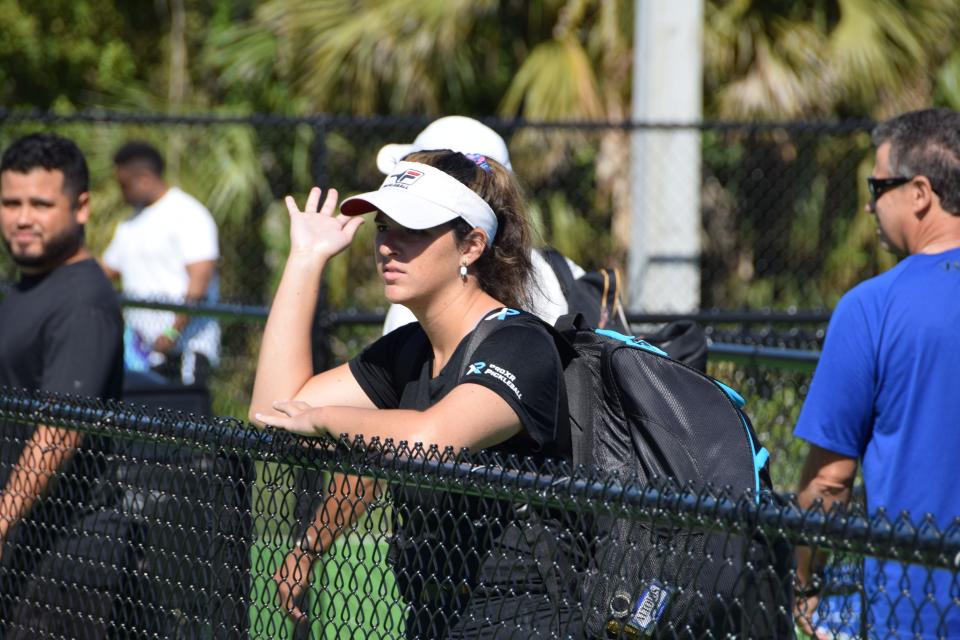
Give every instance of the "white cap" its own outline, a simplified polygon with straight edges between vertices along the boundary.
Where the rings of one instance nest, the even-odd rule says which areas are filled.
[[[396,164],[408,154],[417,151],[449,149],[456,152],[481,154],[495,160],[508,169],[512,171],[507,145],[503,138],[492,129],[474,119],[463,116],[448,116],[437,119],[425,128],[416,138],[412,144],[389,144],[380,149],[377,156],[377,168],[384,174],[392,173]]]
[[[492,243],[498,228],[497,218],[489,204],[475,192],[453,177],[434,167],[420,163],[403,161],[396,164],[392,173],[388,175],[378,190],[347,198],[340,204],[340,211],[345,215],[357,215],[379,210],[399,224],[410,229],[425,229],[437,226],[460,217],[473,227],[478,227],[486,231],[488,247]]]

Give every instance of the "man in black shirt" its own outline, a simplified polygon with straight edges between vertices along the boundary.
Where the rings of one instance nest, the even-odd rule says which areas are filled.
[[[119,398],[122,384],[122,322],[116,293],[84,245],[84,225],[89,218],[88,166],[74,142],[52,134],[34,134],[13,142],[0,159],[0,226],[3,242],[20,272],[20,279],[0,304],[0,386],[108,399]],[[108,544],[81,532],[64,548],[66,528],[89,531],[81,521],[103,503],[95,479],[105,463],[105,446],[101,438],[83,437],[77,432],[46,425],[5,423],[0,448],[0,631],[6,639],[49,631],[74,637],[103,637],[94,620],[110,617],[109,600],[83,586],[91,571],[83,566],[92,548]],[[58,589],[85,591],[68,604],[58,599]]]

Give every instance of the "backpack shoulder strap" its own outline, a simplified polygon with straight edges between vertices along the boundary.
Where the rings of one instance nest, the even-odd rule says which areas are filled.
[[[556,326],[552,326],[535,316],[526,312],[519,312],[527,317],[532,318],[545,328],[552,337],[560,355],[562,365],[565,367],[576,354],[573,344],[573,333],[582,325],[582,317],[578,314],[569,314],[561,317]],[[473,355],[481,343],[492,334],[495,329],[502,325],[498,322],[485,319],[479,323],[470,336],[469,340],[463,354],[462,361],[467,362],[472,359]]]
[[[465,363],[469,363],[473,358],[473,355],[484,340],[492,334],[497,325],[493,322],[484,319],[480,321],[471,334],[468,342],[463,354],[460,365],[461,370],[460,375],[463,374],[462,370]]]
[[[575,279],[565,257],[557,250],[550,246],[546,246],[539,250],[557,277],[564,297],[568,299],[575,285]]]

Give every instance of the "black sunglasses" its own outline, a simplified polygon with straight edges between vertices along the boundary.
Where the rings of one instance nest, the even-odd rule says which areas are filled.
[[[905,184],[914,178],[910,177],[896,176],[898,177],[879,178],[871,177],[867,177],[867,183],[872,202],[875,203],[887,191]]]

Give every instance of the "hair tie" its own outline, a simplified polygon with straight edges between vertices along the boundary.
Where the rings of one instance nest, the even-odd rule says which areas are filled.
[[[463,155],[473,161],[476,165],[482,169],[487,172],[492,172],[492,169],[488,162],[486,157],[480,154],[472,153],[468,153]]]

